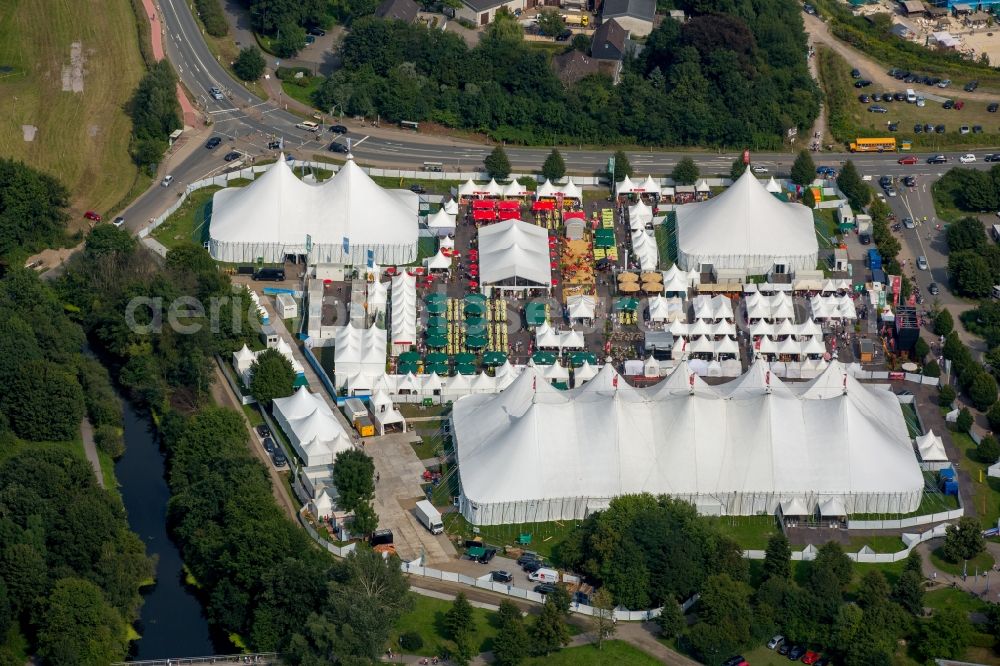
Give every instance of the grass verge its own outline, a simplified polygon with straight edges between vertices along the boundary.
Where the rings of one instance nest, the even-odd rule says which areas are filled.
[[[980,572],[992,569],[994,562],[992,555],[985,551],[966,562],[952,563],[944,559],[942,548],[938,547],[931,552],[931,561],[934,566],[940,570],[953,575],[961,575],[964,570],[967,575],[971,576],[975,574],[977,570]]]
[[[620,666],[653,666],[661,663],[659,660],[625,642],[617,640],[604,641],[603,646],[599,649],[592,644],[563,649],[550,655],[543,657],[530,658],[522,663],[526,666],[603,666],[609,664],[614,664]]]
[[[930,591],[926,593],[924,599],[924,606],[938,610],[950,608],[968,613],[975,612],[984,612],[989,607],[987,603],[963,590],[947,588]]]
[[[479,536],[487,543],[498,546],[516,546],[519,535],[529,533],[532,537],[531,543],[524,547],[538,553],[545,557],[552,557],[554,550],[581,521],[560,521],[503,525],[479,526],[478,534],[474,533],[471,525],[460,513],[450,513],[443,516],[446,532],[450,535],[460,537],[464,540]]]
[[[976,455],[976,445],[969,435],[952,431],[950,434],[956,447],[962,451],[962,459],[960,465],[968,471],[971,478],[975,505],[974,509],[978,514],[982,525],[986,528],[996,526],[1000,515],[1000,479],[987,476],[986,472],[988,465],[979,461]]]
[[[452,606],[452,602],[416,594],[409,593],[414,602],[413,609],[401,617],[392,633],[389,646],[395,651],[402,651],[399,645],[399,635],[412,632],[420,635],[424,646],[405,652],[430,657],[452,651],[454,644],[445,637],[444,616]],[[490,651],[498,629],[496,613],[473,607],[474,628],[471,644],[476,652]]]
[[[771,515],[764,516],[729,516],[712,519],[713,526],[720,532],[730,537],[746,550],[762,550],[766,548],[768,539],[779,531],[775,516]]]
[[[211,214],[212,196],[222,188],[213,186],[197,190],[190,194],[184,203],[161,225],[152,232],[152,236],[170,250],[187,242],[194,242],[199,245],[207,239],[209,218]]]
[[[106,214],[128,194],[139,174],[130,156],[129,147],[132,124],[124,110],[145,69],[139,48],[136,17],[128,0],[108,0],[99,4],[99,11],[81,11],[77,3],[8,0],[0,11],[0,66],[12,68],[12,75],[0,78],[0,155],[24,162],[59,178],[71,191],[71,203],[80,215],[89,208]],[[38,128],[32,141],[25,141],[24,126]],[[64,91],[63,72],[68,72],[70,89]]]

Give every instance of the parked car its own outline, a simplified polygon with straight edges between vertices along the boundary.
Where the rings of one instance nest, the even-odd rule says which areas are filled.
[[[419,184],[411,184],[409,189],[413,192],[418,194],[422,194],[426,193],[426,188]]]
[[[867,87],[872,85],[872,81],[861,79],[856,81],[854,85],[857,88],[862,88]]]
[[[560,33],[555,37],[555,41],[560,42],[568,41],[573,35],[572,30],[566,29]]]
[[[217,147],[221,144],[222,140],[220,137],[214,136],[209,139],[205,144],[205,148],[211,150]]]
[[[308,34],[313,36],[317,36],[317,37],[326,35],[326,31],[319,27],[313,27],[308,30]]]
[[[545,595],[555,591],[556,589],[556,585],[551,583],[542,583],[533,587],[533,591],[540,594]]]
[[[836,175],[836,171],[834,167],[830,166],[823,165],[816,168],[816,173],[823,176],[832,177]]]
[[[738,655],[732,657],[728,659],[724,662],[723,666],[748,666],[748,663],[742,655]]]
[[[872,101],[877,102],[883,101],[882,100],[882,94],[880,93],[873,93],[871,96]]]
[[[962,163],[971,163],[976,162],[976,157],[974,154],[970,153],[959,157],[959,161]]]
[[[165,187],[169,187],[173,182],[175,178],[171,175],[165,175],[161,182],[161,186]]]
[[[544,567],[544,564],[542,560],[529,560],[522,565],[522,570],[527,573],[533,573]]]
[[[530,560],[540,560],[541,558],[538,554],[532,551],[524,551],[521,556],[517,557],[516,563],[521,566]]]
[[[915,133],[922,133],[923,131],[923,125],[920,123],[918,123],[914,125],[913,129]]]
[[[224,96],[220,88],[213,86],[209,90],[211,97],[216,100],[220,101],[224,99]]]
[[[937,87],[942,88],[946,88],[951,84],[951,80],[949,79],[944,79],[937,83]]]
[[[938,284],[933,282],[928,285],[928,292],[932,295],[939,295],[940,291]]]
[[[896,92],[893,96],[895,100],[901,102],[906,101],[906,94],[902,92]]]
[[[494,547],[488,547],[482,555],[477,558],[477,561],[481,564],[487,564],[497,555],[498,549]]]
[[[872,241],[870,234],[866,233],[860,233],[859,236],[859,241],[861,245],[870,245]]]
[[[787,656],[789,660],[794,661],[798,661],[804,653],[806,651],[802,646],[796,645],[791,647],[789,651]]]
[[[990,103],[987,107],[987,111],[991,113],[996,113],[1000,105],[997,104],[999,103]]]
[[[913,176],[906,176],[903,180],[904,186],[909,187],[916,187],[916,178]]]
[[[778,647],[777,652],[781,655],[787,655],[791,648],[790,644],[786,641],[781,643]]]
[[[345,126],[337,124],[339,125],[332,125],[329,127],[329,131],[336,134],[345,134],[348,132],[348,128]]]
[[[916,106],[921,108],[926,106],[926,99],[923,97],[917,97],[916,102]]]
[[[812,15],[816,15],[816,10],[814,6],[810,4],[804,4],[803,7],[803,11],[808,14]]]
[[[949,99],[942,104],[943,109],[952,109],[954,105],[954,101]]]
[[[231,162],[239,159],[243,156],[240,152],[236,151],[229,151],[224,157],[225,162]]]
[[[907,217],[902,220],[903,226],[907,229],[915,229],[915,223],[913,219],[909,217]]]
[[[903,165],[910,165],[917,164],[918,160],[917,156],[911,155],[901,157],[901,158],[897,160],[898,164]]]
[[[972,127],[972,133],[979,134],[983,132],[983,127],[980,125],[975,125],[973,126]]]
[[[266,452],[270,454],[274,452],[275,446],[273,439],[269,437],[265,437],[262,441],[262,445]]]
[[[974,80],[966,84],[963,89],[967,92],[971,92],[975,91],[978,86],[978,81]]]
[[[888,110],[884,107],[879,105],[872,105],[868,107],[868,112],[875,113],[887,113]]]
[[[276,448],[271,455],[273,462],[276,467],[281,467],[287,465],[287,459],[284,453],[280,448]]]
[[[775,635],[767,644],[768,649],[772,649],[773,650],[777,648],[780,644],[784,642],[784,637],[781,635]]]
[[[897,132],[898,130],[898,122],[891,122],[887,124],[888,131],[893,132]]]
[[[496,570],[491,572],[491,580],[495,582],[505,583],[509,583],[513,581],[513,575],[506,571],[500,570]]]
[[[252,278],[257,281],[285,281],[285,272],[283,268],[262,268],[253,273]]]
[[[917,265],[918,269],[923,270],[928,270],[928,264],[927,260],[925,256],[922,255],[917,257]]]
[[[89,210],[84,213],[84,217],[89,220],[96,222],[102,222],[102,216],[96,212],[91,210]]]
[[[956,110],[960,110],[965,107],[964,106],[964,101],[960,100],[956,100],[953,107]]]
[[[766,166],[760,165],[755,164],[751,166],[752,173],[759,174],[765,174],[769,172]]]
[[[964,125],[960,127],[960,134],[965,135],[969,134],[971,130],[969,126],[965,125]]]
[[[884,189],[888,197],[896,197],[898,194],[898,192],[894,185],[890,185]]]
[[[339,153],[348,153],[349,151],[346,145],[339,143],[335,141],[328,146],[328,150],[332,152]]]
[[[259,424],[255,429],[259,437],[269,437],[271,434],[269,427],[265,424]]]
[[[935,127],[933,124],[927,123],[924,126],[924,132],[926,133],[930,133],[934,131]]]
[[[807,650],[801,659],[802,663],[808,665],[806,666],[811,666],[817,662],[820,658],[820,654],[810,650]]]
[[[946,132],[946,126],[943,124],[939,124],[935,126],[935,132],[939,134],[942,134]]]
[[[305,39],[305,45],[308,46],[316,42],[315,36],[311,35],[307,35]]]
[[[267,144],[267,150],[279,150],[283,147],[281,141],[272,141]]]
[[[872,100],[871,96],[870,96],[866,94],[862,94],[858,96],[858,98],[859,102],[864,103],[866,104],[871,102]]]
[[[125,221],[126,221],[124,216],[119,216],[114,219],[113,224],[116,228],[120,228],[125,225]]]
[[[860,70],[855,68],[856,69],[852,69],[851,73],[851,77],[855,79],[861,78],[861,74]]]

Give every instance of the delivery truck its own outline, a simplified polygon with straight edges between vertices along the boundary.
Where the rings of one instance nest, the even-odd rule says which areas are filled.
[[[435,507],[427,500],[421,500],[416,503],[415,510],[415,514],[419,522],[433,534],[439,534],[443,532],[443,524],[441,515]]]
[[[589,24],[589,16],[585,14],[566,13],[562,15],[564,21],[568,26],[587,27]]]
[[[557,570],[549,568],[541,568],[527,575],[530,581],[544,583],[559,583],[559,573]]]

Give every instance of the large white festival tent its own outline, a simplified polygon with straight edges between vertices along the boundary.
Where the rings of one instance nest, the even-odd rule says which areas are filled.
[[[563,391],[551,387],[539,368],[529,367],[500,395],[467,395],[455,401],[452,415],[461,484],[460,511],[473,524],[482,525],[578,519],[607,506],[611,498],[630,493],[663,493],[693,502],[702,513],[732,515],[774,513],[782,503],[797,500],[808,514],[832,500],[843,504],[845,513],[908,513],[919,507],[924,483],[896,396],[886,390],[864,386],[847,374],[846,366],[834,361],[815,380],[797,385],[785,385],[761,362],[754,363],[746,374],[722,385],[708,386],[683,361],[664,381],[648,388],[632,388],[608,365],[581,388]]]
[[[676,212],[677,225],[678,265],[685,270],[699,269],[702,265],[710,265],[717,269],[739,270],[748,275],[762,275],[771,272],[777,263],[790,273],[800,270],[814,270],[817,264],[818,246],[812,211],[799,203],[784,203],[775,197],[747,170],[735,183],[720,194],[705,201],[679,206]]]
[[[290,396],[273,400],[273,411],[275,418],[306,467],[313,467],[333,464],[337,452],[352,449],[352,443],[329,406],[321,396],[311,393],[303,386]]]
[[[547,231],[542,227],[514,219],[479,228],[478,236],[480,273],[482,286],[499,286],[506,289],[547,288],[552,284]]]
[[[283,156],[246,187],[224,188],[213,196],[209,249],[214,260],[234,263],[282,263],[288,255],[307,255],[310,263],[366,265],[369,250],[373,251],[375,262],[381,264],[409,264],[417,258],[418,218],[419,196],[409,191],[382,189],[350,157],[333,178],[318,184],[307,183],[297,178]],[[307,237],[311,238],[311,249],[307,251]]]

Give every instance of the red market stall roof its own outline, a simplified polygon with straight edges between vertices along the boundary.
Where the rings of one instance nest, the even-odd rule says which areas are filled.
[[[472,203],[473,210],[491,210],[495,208],[497,202],[490,200],[474,200]]]
[[[516,210],[520,207],[520,202],[511,200],[498,201],[499,208],[502,210]]]
[[[548,200],[539,200],[534,202],[532,206],[532,210],[537,211],[541,211],[554,210],[555,206],[555,202]]]
[[[503,209],[499,211],[499,218],[502,222],[504,220],[515,219],[519,219],[520,216],[518,210],[503,210]]]
[[[492,221],[496,219],[496,212],[492,210],[473,210],[473,219],[476,221]]]
[[[582,211],[569,211],[564,214],[564,220],[577,219],[586,219],[585,213]]]

